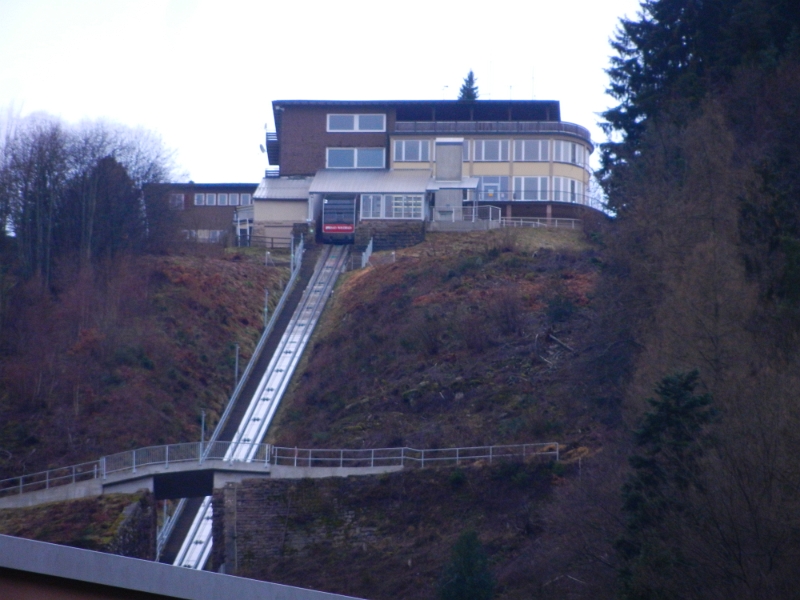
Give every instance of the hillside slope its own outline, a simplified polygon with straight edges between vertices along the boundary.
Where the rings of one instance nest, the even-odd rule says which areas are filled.
[[[101,272],[86,272],[72,278],[62,277],[55,294],[42,292],[34,280],[13,290],[0,348],[0,478],[95,459],[104,454],[156,444],[199,440],[201,411],[206,410],[208,428],[212,428],[234,385],[235,344],[240,344],[240,369],[244,368],[263,327],[262,313],[265,288],[271,291],[270,298],[276,301],[288,276],[284,267],[263,267],[261,256],[241,254],[145,256],[120,260]]]
[[[606,418],[589,407],[573,364],[594,314],[593,300],[600,269],[599,253],[578,231],[500,231],[470,234],[430,234],[426,243],[396,253],[396,261],[346,274],[336,290],[296,376],[294,386],[284,400],[269,439],[277,445],[309,447],[383,447],[406,446],[425,448],[560,440],[584,440],[597,426],[597,418]]]

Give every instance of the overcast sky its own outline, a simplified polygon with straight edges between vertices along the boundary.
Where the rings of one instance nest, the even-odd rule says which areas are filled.
[[[175,154],[183,175],[197,182],[257,182],[268,162],[259,149],[266,124],[274,131],[271,101],[291,99],[454,99],[467,72],[474,69],[481,99],[533,99],[560,100],[562,120],[588,126],[596,142],[602,140],[597,114],[613,103],[605,94],[611,37],[621,16],[636,16],[639,0],[491,0],[370,2],[273,0],[0,0],[0,112],[22,116],[42,110],[70,122],[101,119],[156,131]]]

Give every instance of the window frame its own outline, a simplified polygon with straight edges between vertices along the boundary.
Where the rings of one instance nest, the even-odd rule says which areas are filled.
[[[492,139],[477,139],[473,141],[473,162],[509,162],[509,139],[494,138]],[[489,159],[485,158],[486,154],[486,147],[487,143],[493,143],[498,142],[498,158],[494,159]]]
[[[330,133],[352,133],[356,132],[369,133],[382,133],[386,131],[386,113],[328,113],[326,119],[326,131]],[[339,128],[331,128],[331,117],[353,117],[353,129]],[[362,127],[361,120],[362,117],[381,117],[382,123],[380,129]]]
[[[393,147],[395,162],[431,162],[431,144],[429,139],[395,139]],[[419,144],[419,158],[415,159],[410,159],[406,158],[408,143],[414,143]],[[402,149],[398,158],[398,148]]]
[[[514,162],[550,162],[550,139],[514,139]],[[536,158],[528,157],[526,150],[526,143],[536,143]],[[541,151],[544,147],[544,152]]]
[[[386,161],[386,149],[383,147],[328,147],[326,150],[326,169],[385,169]],[[352,151],[353,159],[353,166],[331,166],[330,161],[330,152],[333,151]],[[359,153],[365,151],[381,151],[381,166],[364,166],[359,163]]]

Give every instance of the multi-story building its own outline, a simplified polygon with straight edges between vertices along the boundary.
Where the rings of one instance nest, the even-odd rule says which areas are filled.
[[[237,210],[252,206],[252,199],[257,187],[255,183],[224,183],[202,184],[189,182],[185,183],[153,184],[146,187],[145,194],[156,196],[169,207],[172,217],[173,229],[187,239],[202,242],[226,242],[228,236],[234,232],[233,226]],[[245,223],[245,229],[251,224]]]
[[[321,225],[325,234],[326,223],[320,222],[327,199],[354,202],[355,230],[381,231],[405,229],[415,231],[435,227],[440,223],[489,218],[579,216],[578,207],[588,206],[587,194],[590,178],[589,157],[594,148],[588,131],[581,126],[561,121],[558,101],[316,101],[294,100],[273,102],[276,131],[267,135],[267,151],[270,164],[279,168],[278,177],[265,177],[254,196],[253,225],[255,233],[275,231],[301,221]]]

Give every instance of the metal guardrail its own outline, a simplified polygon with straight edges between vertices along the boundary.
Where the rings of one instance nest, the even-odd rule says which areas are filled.
[[[451,464],[457,465],[517,458],[524,459],[539,456],[551,456],[559,460],[559,444],[555,442],[529,444],[449,448],[443,449],[416,449],[407,447],[368,449],[308,449],[272,446],[268,444],[249,444],[255,449],[252,462],[266,466],[273,465],[303,467],[368,467],[385,466],[420,467]],[[196,462],[200,467],[207,461],[217,461],[232,464],[240,461],[226,458],[229,448],[243,443],[214,441],[207,444],[196,442],[148,447],[107,456],[89,463],[45,471],[0,481],[0,496],[24,493],[94,479],[103,479],[126,472],[135,475],[141,468],[156,466],[168,468],[170,464]]]
[[[463,447],[440,449],[416,449],[407,447],[371,449],[304,449],[273,446],[270,451],[269,464],[279,466],[308,467],[338,467],[342,468],[399,466],[404,467],[417,467],[484,463],[491,464],[496,461],[512,459],[526,459],[535,457],[552,456],[558,461],[560,450],[557,442],[529,444],[490,446]]]
[[[559,121],[396,121],[395,126],[395,133],[533,133],[559,133],[577,136],[591,143],[591,136],[589,130],[577,124]]]
[[[551,218],[507,217],[502,217],[500,220],[501,227],[509,227],[516,228],[520,227],[543,228],[580,229],[582,229],[582,220],[578,219],[564,218]]]

